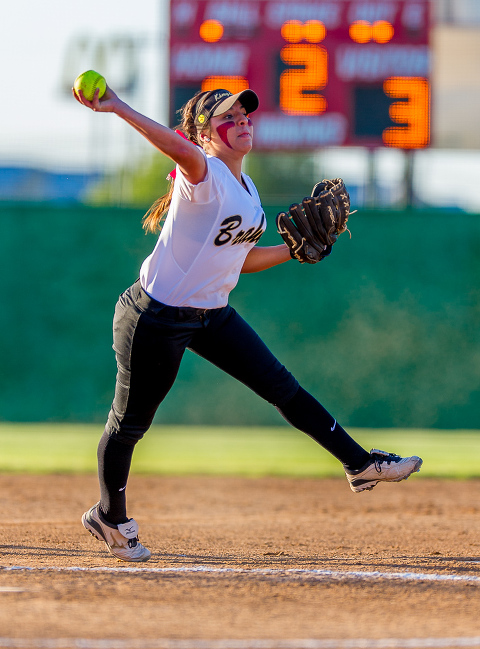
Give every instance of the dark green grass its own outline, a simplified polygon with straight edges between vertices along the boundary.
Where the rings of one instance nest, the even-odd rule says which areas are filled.
[[[215,427],[153,426],[135,450],[132,472],[147,474],[178,475],[213,475],[317,477],[342,476],[342,469],[338,462],[308,437],[288,427]],[[4,473],[92,473],[96,471],[96,447],[103,427],[96,425],[2,423],[0,427],[0,471]],[[466,430],[447,431],[414,429],[349,429],[352,436],[369,450],[373,447],[406,455],[413,454],[420,455],[424,460],[422,475],[431,477],[462,478],[480,477],[480,431]]]

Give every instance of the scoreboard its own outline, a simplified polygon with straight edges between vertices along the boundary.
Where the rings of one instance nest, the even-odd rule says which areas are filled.
[[[424,148],[430,144],[431,95],[430,90],[430,0],[171,0],[170,39],[170,125],[175,126],[179,120],[178,110],[198,90],[225,88],[234,93],[246,88],[252,88],[259,96],[260,106],[253,117],[256,150],[294,150],[332,146],[396,147],[406,150]]]

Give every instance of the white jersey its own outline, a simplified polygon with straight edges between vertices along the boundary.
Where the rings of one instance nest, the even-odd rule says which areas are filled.
[[[152,253],[142,264],[140,274],[141,287],[154,299],[170,306],[186,306],[198,308],[217,308],[227,305],[229,293],[236,285],[247,254],[258,241],[266,228],[266,220],[255,185],[247,175],[242,174],[249,192],[242,186],[223,162],[213,156],[207,156],[207,173],[203,182],[193,185],[187,181],[177,166],[172,202],[156,245]]]

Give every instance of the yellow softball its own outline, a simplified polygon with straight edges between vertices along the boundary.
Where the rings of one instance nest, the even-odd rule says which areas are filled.
[[[104,76],[93,70],[89,70],[79,75],[76,79],[73,86],[76,93],[82,90],[84,97],[89,101],[93,100],[96,89],[99,88],[99,99],[103,96],[106,90],[106,82]]]

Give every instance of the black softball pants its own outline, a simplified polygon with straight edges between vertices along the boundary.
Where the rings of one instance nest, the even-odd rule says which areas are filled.
[[[277,408],[287,421],[313,438],[349,468],[359,468],[369,460],[369,454],[353,440],[324,408],[300,386],[291,373],[280,363],[254,331],[231,306],[215,309],[201,309],[167,306],[149,297],[137,281],[120,296],[116,306],[113,327],[114,348],[117,362],[117,377],[114,398],[104,433],[98,448],[99,473],[101,492],[100,506],[105,517],[113,523],[126,521],[125,491],[134,445],[141,439],[150,426],[157,410],[175,381],[184,352],[188,348],[240,381]]]

